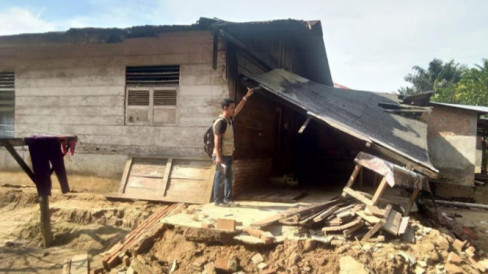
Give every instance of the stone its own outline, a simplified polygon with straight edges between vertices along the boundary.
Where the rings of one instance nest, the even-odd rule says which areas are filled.
[[[333,246],[340,246],[344,244],[344,241],[335,239],[334,239],[330,241],[330,244]]]
[[[268,265],[266,263],[262,262],[257,265],[258,269],[262,270],[266,268]]]
[[[474,257],[476,254],[476,248],[472,246],[468,247],[465,251],[466,255],[468,255],[468,257]]]
[[[447,258],[447,262],[453,264],[459,265],[463,260],[460,256],[453,252],[450,252]]]
[[[468,258],[471,263],[472,264],[483,273],[485,273],[487,271],[488,267],[484,264],[480,262],[476,262],[473,258]]]
[[[198,214],[194,214],[192,217],[192,220],[195,221],[199,221],[199,217]]]
[[[127,255],[125,255],[122,260],[125,266],[129,266],[131,263],[130,257]]]
[[[440,257],[439,253],[436,251],[432,251],[429,255],[427,262],[428,264],[433,265],[439,262],[441,258]]]
[[[257,265],[263,262],[264,262],[264,260],[263,256],[259,253],[258,253],[254,255],[251,259],[254,264]]]
[[[204,264],[206,264],[207,261],[205,257],[201,257],[197,259],[191,264],[197,267],[198,268],[202,268]]]
[[[426,268],[427,266],[427,262],[425,261],[418,260],[417,263],[420,267]]]
[[[227,230],[230,231],[235,231],[236,229],[236,221],[232,219],[224,219],[220,218],[222,219],[217,219],[217,229]]]
[[[350,256],[344,256],[339,259],[340,268],[340,274],[364,274],[368,273],[365,269],[363,264],[362,264]]]
[[[465,272],[458,266],[453,264],[447,263],[444,266],[445,269],[448,274],[461,274]]]
[[[217,270],[218,269],[225,271],[229,271],[228,268],[228,260],[226,256],[224,256],[220,255],[219,257],[218,255],[215,261],[214,266]]]
[[[486,268],[488,269],[488,259],[482,259],[484,260],[480,260],[478,263],[482,265]]]
[[[449,250],[450,245],[448,240],[444,237],[440,236],[436,239],[435,243],[439,249],[444,250]]]
[[[413,265],[416,264],[416,257],[414,255],[401,251],[399,251],[398,254],[404,258],[407,263],[408,261],[409,265]]]
[[[443,251],[442,250],[441,255],[444,260],[447,260],[447,258],[449,254],[447,251]]]
[[[129,266],[126,272],[126,274],[136,274],[137,273],[133,268],[131,265],[130,268]]]
[[[238,263],[236,258],[234,257],[228,259],[227,264],[228,271],[232,272],[236,272],[238,268]]]
[[[463,242],[457,239],[455,239],[452,244],[455,249],[461,252],[462,251],[463,251],[465,244],[465,242]]]
[[[423,274],[425,273],[425,269],[423,267],[417,266],[416,266],[415,270],[415,274]]]
[[[432,251],[435,250],[435,246],[431,243],[430,242],[426,242],[421,245],[421,253],[425,253],[424,254]]]
[[[209,263],[205,265],[205,270],[206,274],[215,274],[217,273],[215,269],[214,263],[210,263],[212,262]]]
[[[362,246],[363,250],[367,252],[371,250],[371,245],[367,244],[365,244]]]
[[[308,252],[314,249],[315,245],[315,241],[314,241],[311,239],[306,239],[304,243],[303,250],[304,252]]]
[[[302,270],[304,271],[302,272],[311,272],[312,268],[310,266],[306,266],[305,267],[304,266]]]

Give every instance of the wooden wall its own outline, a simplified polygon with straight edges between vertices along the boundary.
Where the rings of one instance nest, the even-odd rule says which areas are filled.
[[[216,71],[212,68],[213,44],[213,36],[208,31],[187,31],[162,34],[158,37],[128,39],[121,43],[107,44],[98,44],[34,46],[4,47],[0,46],[0,69],[15,69],[16,76],[15,136],[20,137],[36,134],[71,134],[79,136],[78,152],[83,154],[152,155],[195,157],[204,157],[202,136],[215,117],[221,112],[219,102],[229,94],[225,72],[225,45],[220,40]],[[177,122],[175,126],[124,126],[125,86],[125,66],[145,66],[147,65],[180,65],[180,83],[177,95]]]

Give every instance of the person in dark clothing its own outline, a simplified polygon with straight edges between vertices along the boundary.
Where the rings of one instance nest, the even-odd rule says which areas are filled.
[[[233,155],[235,149],[234,142],[234,131],[233,127],[234,123],[234,117],[240,113],[249,97],[253,94],[254,89],[249,88],[246,94],[236,107],[234,101],[230,99],[226,99],[221,102],[222,113],[214,123],[213,125],[214,139],[215,144],[212,159],[216,166],[216,171],[213,188],[213,202],[217,205],[233,205],[232,196],[232,181],[234,176],[232,167]],[[224,186],[223,196],[222,194],[222,185]]]

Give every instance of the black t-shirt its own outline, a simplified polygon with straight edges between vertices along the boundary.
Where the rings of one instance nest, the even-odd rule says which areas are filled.
[[[215,126],[214,130],[214,134],[218,135],[222,135],[224,134],[227,127],[227,123],[226,119],[222,119],[216,123]],[[232,120],[231,119],[230,124],[232,124]]]

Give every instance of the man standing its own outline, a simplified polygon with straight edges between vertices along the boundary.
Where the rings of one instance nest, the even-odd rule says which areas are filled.
[[[233,157],[233,153],[235,149],[234,142],[234,131],[233,127],[234,123],[234,117],[238,115],[243,108],[249,98],[253,93],[255,89],[249,88],[246,94],[236,107],[233,100],[226,98],[221,103],[222,113],[213,125],[214,139],[215,144],[212,159],[216,166],[216,171],[213,188],[213,200],[216,205],[233,205],[232,196],[233,171],[232,167]],[[223,199],[222,196],[222,183],[224,186]]]

